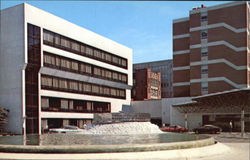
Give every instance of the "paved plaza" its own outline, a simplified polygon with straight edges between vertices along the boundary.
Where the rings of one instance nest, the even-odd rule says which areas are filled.
[[[250,160],[250,133],[245,134],[244,138],[241,137],[240,133],[223,133],[214,135],[209,134],[209,136],[213,136],[217,141],[224,144],[229,147],[230,147],[230,153],[213,156],[206,157],[200,158],[191,158],[186,160],[190,160],[231,160]]]

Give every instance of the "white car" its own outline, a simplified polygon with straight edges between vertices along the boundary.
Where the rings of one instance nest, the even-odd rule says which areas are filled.
[[[76,126],[67,125],[62,128],[53,128],[49,129],[49,132],[52,133],[68,133],[81,132],[84,130],[82,129],[81,129]]]

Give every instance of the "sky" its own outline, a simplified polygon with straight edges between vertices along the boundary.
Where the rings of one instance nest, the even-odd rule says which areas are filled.
[[[187,17],[190,11],[193,7],[197,7],[203,4],[208,7],[213,5],[229,3],[224,1],[78,1],[33,1],[29,0],[25,1],[20,0],[16,1],[12,0],[0,0],[0,8],[2,9],[26,2],[27,3],[78,25],[94,32],[133,49],[133,63],[138,63],[161,60],[172,59],[172,25],[173,19]]]

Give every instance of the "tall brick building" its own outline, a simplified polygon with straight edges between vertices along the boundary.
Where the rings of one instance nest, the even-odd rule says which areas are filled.
[[[134,74],[133,79],[132,98],[134,100],[140,100],[157,99],[161,99],[161,73],[159,72],[152,72],[150,68],[146,68],[144,69],[139,69],[135,70],[133,74]]]
[[[168,59],[170,60],[166,60],[154,61],[141,63],[133,64],[133,71],[135,74],[135,70],[147,68],[149,68],[154,72],[160,72],[161,74],[161,97],[164,98],[169,98],[173,97],[173,88],[172,84],[173,82],[172,77],[173,77],[172,73],[173,65],[172,60]]]
[[[250,72],[249,68],[250,64],[249,48],[250,44],[249,39],[249,16],[249,4],[246,2],[234,2],[225,4],[208,7],[202,6],[197,8],[193,8],[189,13],[189,17],[187,17],[173,20],[173,83],[174,97],[181,97],[196,96],[239,88],[250,87]]]

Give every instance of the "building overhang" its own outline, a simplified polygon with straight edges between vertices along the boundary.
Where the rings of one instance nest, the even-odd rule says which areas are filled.
[[[243,110],[246,112],[250,112],[250,88],[245,88],[241,89],[237,89],[226,91],[215,93],[199,96],[192,98],[192,102],[177,104],[173,105],[173,107],[177,108],[180,112],[185,113],[239,113]]]

